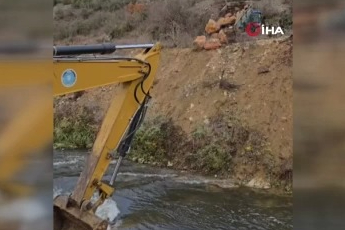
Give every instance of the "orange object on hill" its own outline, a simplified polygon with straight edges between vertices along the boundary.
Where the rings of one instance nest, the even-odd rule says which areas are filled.
[[[228,39],[227,36],[223,30],[220,30],[218,34],[218,37],[221,44],[227,44],[228,43]]]
[[[129,3],[126,8],[127,12],[129,12],[131,14],[137,13],[141,13],[145,11],[145,7],[146,8],[144,4],[136,3],[132,4],[134,3]]]
[[[218,32],[220,30],[220,26],[217,22],[212,19],[210,19],[207,24],[205,28],[205,30],[207,34],[212,34]]]
[[[198,50],[202,50],[203,49],[206,42],[206,36],[197,36],[193,43],[193,45],[194,49]]]
[[[212,38],[207,41],[206,42],[204,46],[204,49],[207,50],[212,50],[217,49],[221,47],[221,44],[218,38]]]
[[[236,17],[235,16],[232,16],[228,17],[222,17],[218,19],[217,24],[219,24],[220,27],[225,26],[231,25],[235,24],[236,20]]]

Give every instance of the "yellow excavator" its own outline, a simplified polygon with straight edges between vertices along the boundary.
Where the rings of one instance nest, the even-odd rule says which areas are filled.
[[[95,215],[95,211],[104,201],[112,196],[114,192],[114,183],[122,161],[128,152],[135,133],[144,119],[150,97],[150,91],[157,71],[161,48],[159,44],[125,45],[117,46],[113,44],[101,44],[97,45],[77,46],[54,46],[54,60],[53,64],[54,74],[54,96],[81,91],[92,88],[120,83],[119,93],[113,99],[104,119],[84,168],[73,192],[70,196],[57,196],[54,201],[54,230],[106,230],[109,222],[101,219]],[[134,57],[125,57],[109,55],[119,49],[144,49],[141,53]],[[115,169],[109,182],[102,179],[112,160],[116,160]],[[92,198],[96,192],[99,200],[92,202]]]
[[[60,46],[54,46],[53,53],[53,95],[58,96],[113,84],[120,84],[118,92],[112,101],[104,118],[91,152],[87,159],[85,166],[72,193],[67,196],[59,195],[54,200],[54,230],[106,230],[109,224],[107,220],[101,219],[95,215],[96,210],[104,201],[112,196],[115,190],[114,184],[122,161],[128,152],[135,133],[143,122],[150,98],[150,93],[158,67],[162,47],[158,44],[121,45],[107,44]],[[22,79],[27,79],[27,85],[31,86],[32,92],[26,103],[22,103],[15,116],[4,127],[0,126],[0,192],[4,191],[14,197],[21,197],[29,195],[33,188],[19,183],[13,184],[13,178],[25,165],[23,158],[45,147],[51,143],[52,127],[46,124],[52,124],[52,98],[46,97],[51,94],[51,80],[42,80],[42,76],[51,76],[49,72],[49,64],[44,66],[39,62],[24,62],[19,66],[17,62],[12,63],[1,63],[2,85],[8,87],[24,84]],[[140,53],[133,57],[115,56],[115,50],[142,49]],[[116,163],[110,182],[102,179],[110,164],[114,159]],[[31,78],[24,78],[28,72],[33,73]],[[93,195],[97,195],[98,200],[92,200]],[[13,76],[12,78],[4,76]]]

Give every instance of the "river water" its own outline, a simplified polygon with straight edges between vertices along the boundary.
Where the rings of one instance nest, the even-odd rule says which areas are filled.
[[[220,185],[222,181],[187,174],[167,169],[159,169],[127,162],[124,163],[117,178],[116,191],[113,197],[97,210],[97,215],[103,218],[114,219],[116,223],[113,229],[130,230],[147,230],[151,229],[188,230],[218,229],[231,230],[292,230],[292,197],[286,196],[279,196],[268,193],[247,188],[238,188],[225,181],[222,187],[216,186],[214,182]],[[84,164],[87,153],[83,152],[54,152],[54,195],[70,193],[73,189]],[[114,165],[112,164],[105,178],[109,179]]]

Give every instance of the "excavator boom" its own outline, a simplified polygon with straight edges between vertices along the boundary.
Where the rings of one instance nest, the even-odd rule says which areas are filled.
[[[120,84],[117,94],[113,99],[106,114],[93,146],[92,151],[88,158],[74,190],[70,196],[57,196],[54,201],[54,230],[61,230],[73,229],[80,230],[106,230],[108,222],[97,217],[94,212],[106,199],[111,197],[114,191],[114,182],[122,160],[129,150],[131,142],[136,131],[142,122],[147,108],[147,103],[150,98],[149,93],[157,71],[161,48],[159,44],[153,45],[149,44],[117,46],[110,44],[102,44],[87,46],[68,46],[54,47],[54,95],[57,96],[112,84]],[[108,55],[118,49],[131,49],[133,48],[141,48],[145,50],[134,57],[121,57]],[[104,181],[103,177],[109,165],[112,160],[117,160],[115,170],[110,181]],[[97,201],[91,201],[96,192],[99,197]]]

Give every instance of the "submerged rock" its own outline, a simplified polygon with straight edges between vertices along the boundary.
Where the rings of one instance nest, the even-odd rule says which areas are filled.
[[[271,187],[270,183],[261,178],[253,178],[253,179],[249,181],[246,185],[248,187],[254,188],[267,189],[271,188]]]

